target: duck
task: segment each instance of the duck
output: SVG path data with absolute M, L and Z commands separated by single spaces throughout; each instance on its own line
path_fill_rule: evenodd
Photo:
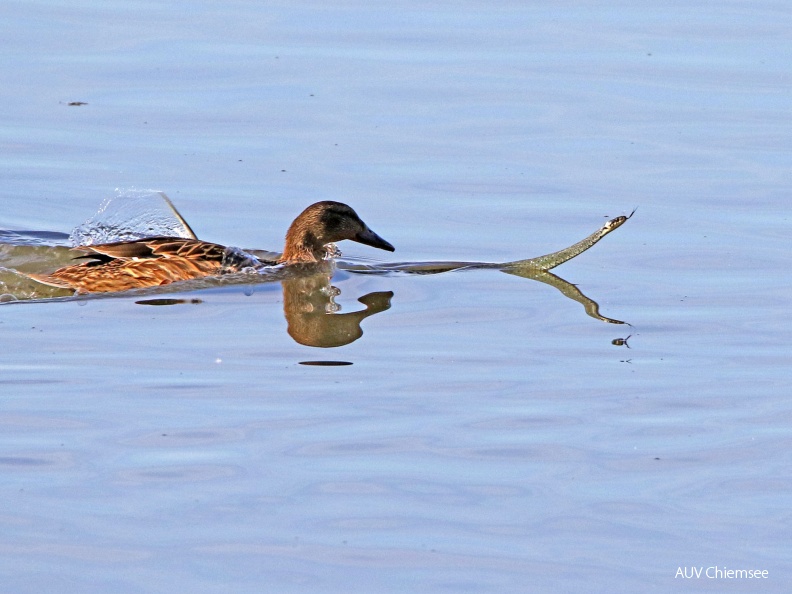
M 81 253 L 74 259 L 86 259 L 81 263 L 62 267 L 49 274 L 26 274 L 33 280 L 51 286 L 86 293 L 117 292 L 166 285 L 175 282 L 238 272 L 251 264 L 250 258 L 238 257 L 239 250 L 215 243 L 194 239 L 161 236 L 128 241 L 74 247 L 72 250 Z M 393 246 L 369 228 L 351 207 L 341 202 L 323 201 L 310 205 L 291 223 L 286 234 L 283 253 L 274 261 L 254 261 L 259 265 L 308 265 L 317 263 L 337 255 L 334 242 L 349 240 L 391 252 L 395 250 Z

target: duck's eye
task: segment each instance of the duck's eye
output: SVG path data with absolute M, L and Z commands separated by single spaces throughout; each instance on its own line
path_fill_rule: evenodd
M 337 226 L 340 222 L 341 218 L 336 214 L 331 212 L 328 212 L 323 214 L 322 218 L 322 222 L 325 226 L 330 227 Z
M 341 228 L 349 218 L 348 214 L 346 216 L 340 213 L 331 211 L 326 211 L 321 218 L 322 223 L 326 228 L 333 229 Z

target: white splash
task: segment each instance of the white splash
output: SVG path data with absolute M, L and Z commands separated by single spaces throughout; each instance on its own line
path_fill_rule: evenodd
M 159 236 L 195 238 L 195 234 L 164 193 L 156 190 L 140 190 L 132 188 L 129 189 L 116 189 L 116 195 L 103 201 L 97 213 L 73 230 L 69 237 L 70 244 L 74 246 L 126 241 Z

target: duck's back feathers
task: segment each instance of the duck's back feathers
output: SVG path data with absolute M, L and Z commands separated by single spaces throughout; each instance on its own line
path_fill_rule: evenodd
M 72 249 L 81 252 L 85 255 L 77 257 L 88 258 L 95 257 L 100 260 L 112 259 L 135 260 L 154 258 L 173 258 L 206 259 L 221 262 L 226 248 L 218 244 L 192 239 L 161 237 L 156 237 L 132 241 L 86 246 L 80 246 Z
M 83 254 L 75 259 L 89 259 L 89 261 L 62 268 L 49 275 L 27 275 L 35 280 L 51 286 L 93 292 L 120 291 L 169 284 L 176 281 L 204 277 L 220 273 L 226 248 L 222 245 L 190 239 L 174 238 L 149 238 L 135 241 L 77 247 L 72 249 Z

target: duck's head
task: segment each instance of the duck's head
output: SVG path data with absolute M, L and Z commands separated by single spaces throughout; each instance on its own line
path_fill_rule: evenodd
M 375 233 L 364 223 L 353 209 L 345 204 L 332 201 L 322 201 L 309 206 L 293 221 L 287 232 L 284 251 L 279 261 L 286 264 L 318 262 L 326 257 L 326 245 L 347 239 L 392 252 L 395 248 Z

